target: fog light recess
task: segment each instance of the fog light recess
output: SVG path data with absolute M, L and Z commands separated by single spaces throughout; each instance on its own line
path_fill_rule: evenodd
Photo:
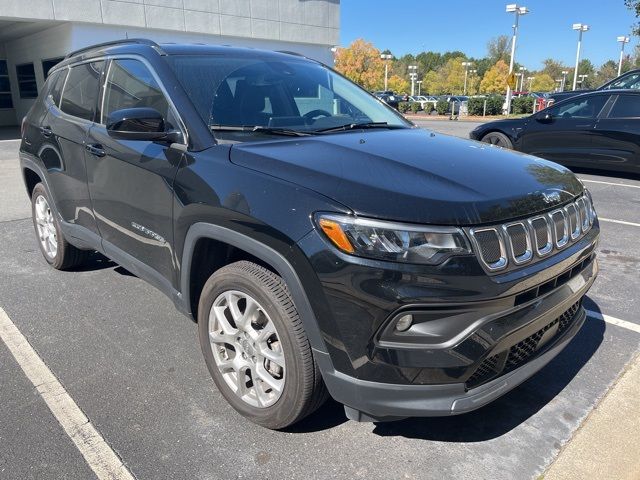
M 407 330 L 411 327 L 413 321 L 413 317 L 411 314 L 407 314 L 402 316 L 398 319 L 396 323 L 395 328 L 397 331 L 403 332 Z

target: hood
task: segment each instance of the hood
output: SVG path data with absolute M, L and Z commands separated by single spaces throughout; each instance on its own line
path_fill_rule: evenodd
M 460 139 L 415 128 L 396 130 L 373 130 L 236 144 L 231 148 L 230 158 L 233 163 L 282 179 L 315 191 L 343 204 L 358 215 L 376 218 L 408 222 L 444 225 L 473 225 L 498 222 L 531 215 L 572 199 L 583 191 L 582 183 L 567 169 L 551 162 L 477 142 Z

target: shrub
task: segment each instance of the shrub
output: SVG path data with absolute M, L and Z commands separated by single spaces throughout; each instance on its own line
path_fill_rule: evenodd
M 414 102 L 410 104 L 410 106 L 411 112 L 415 114 L 419 111 L 421 110 L 421 106 L 419 102 Z
M 437 101 L 436 106 L 436 110 L 439 115 L 444 115 L 449 111 L 450 105 L 446 100 L 442 99 L 441 99 Z
M 483 115 L 485 98 L 473 97 L 474 98 L 469 98 L 467 106 L 468 110 L 468 114 L 474 116 L 479 116 Z
M 534 97 L 524 96 L 522 97 L 517 97 L 512 100 L 512 113 L 517 114 L 528 114 L 533 113 Z
M 399 112 L 403 113 L 407 113 L 409 111 L 410 107 L 410 106 L 409 102 L 399 102 L 398 107 Z

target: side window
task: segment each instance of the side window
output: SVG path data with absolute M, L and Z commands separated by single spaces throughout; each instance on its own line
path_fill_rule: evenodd
M 85 63 L 71 68 L 64 89 L 60 105 L 60 109 L 67 114 L 91 121 L 94 119 L 97 112 L 97 104 L 100 79 L 104 64 L 104 61 L 99 62 Z
M 57 77 L 56 81 L 52 88 L 50 94 L 51 100 L 56 107 L 60 107 L 61 96 L 63 87 L 64 87 L 66 78 L 69 70 L 65 69 L 55 73 Z
M 112 60 L 109 70 L 105 90 L 103 119 L 102 123 L 106 123 L 107 118 L 115 111 L 128 108 L 145 107 L 156 109 L 163 116 L 168 131 L 177 124 L 171 110 L 167 99 L 164 95 L 158 83 L 146 65 L 140 61 L 131 59 Z
M 640 89 L 640 73 L 630 73 L 623 75 L 618 79 L 613 81 L 609 84 L 603 89 Z
M 25 99 L 37 98 L 38 94 L 38 90 L 36 80 L 33 62 L 28 64 L 18 65 L 16 67 L 16 73 L 18 82 L 18 86 L 20 98 Z
M 599 114 L 609 97 L 605 95 L 599 95 L 586 98 L 579 98 L 573 99 L 552 108 L 550 112 L 554 117 L 563 118 L 584 118 L 582 119 L 595 118 Z
M 636 118 L 640 117 L 640 95 L 619 95 L 608 117 L 609 118 Z

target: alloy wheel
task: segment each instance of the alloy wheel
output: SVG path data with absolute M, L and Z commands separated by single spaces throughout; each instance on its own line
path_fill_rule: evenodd
M 58 248 L 57 235 L 54 221 L 53 214 L 47 200 L 44 196 L 40 195 L 35 199 L 35 218 L 38 235 L 39 240 L 46 255 L 52 259 L 56 256 Z

